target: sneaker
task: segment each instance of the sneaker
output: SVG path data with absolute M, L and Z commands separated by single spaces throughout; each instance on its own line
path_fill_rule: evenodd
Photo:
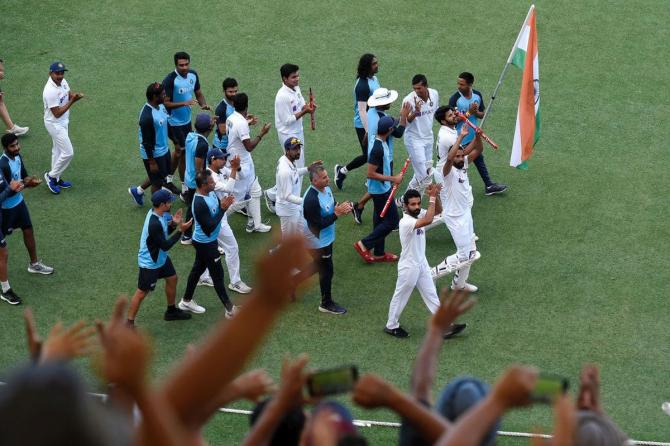
M 22 127 L 15 124 L 12 128 L 7 130 L 6 132 L 8 133 L 12 133 L 17 136 L 19 136 L 27 134 L 29 130 L 29 127 Z
M 34 263 L 30 263 L 27 270 L 31 273 L 48 275 L 53 273 L 54 269 L 53 268 L 46 265 L 39 260 L 38 261 Z
M 395 203 L 398 209 L 403 209 L 403 202 L 401 198 L 395 198 Z
M 248 224 L 245 229 L 247 233 L 251 233 L 255 232 L 264 233 L 268 232 L 271 230 L 271 226 L 261 223 L 259 225 L 255 227 Z
M 13 290 L 11 288 L 5 292 L 0 293 L 0 298 L 5 301 L 11 305 L 17 305 L 21 304 L 21 300 L 19 296 L 15 294 Z
M 453 282 L 452 281 L 451 289 L 454 290 L 464 290 L 473 293 L 478 291 L 478 287 L 472 284 L 466 282 L 461 288 L 457 288 Z
M 357 203 L 353 203 L 353 208 L 352 212 L 353 218 L 356 224 L 362 224 L 362 214 L 365 208 L 358 208 L 358 203 L 356 202 Z
M 505 192 L 508 188 L 508 186 L 503 184 L 492 183 L 491 185 L 487 186 L 485 190 L 485 194 L 486 196 L 490 196 L 495 194 L 499 194 Z
M 180 195 L 181 194 L 181 190 L 172 182 L 165 182 L 163 187 L 167 189 L 172 193 L 176 195 Z
M 224 255 L 225 253 L 225 251 L 223 247 L 222 246 L 218 246 L 217 249 L 220 255 Z
M 271 198 L 270 198 L 267 190 L 264 190 L 263 193 L 264 198 L 267 209 L 273 214 L 276 214 L 275 203 L 276 205 L 275 201 L 271 200 Z
M 225 318 L 227 319 L 231 319 L 236 315 L 240 312 L 239 311 L 240 307 L 235 305 L 234 304 L 232 308 L 229 312 L 229 310 L 225 310 Z
M 318 309 L 321 312 L 338 315 L 344 314 L 348 311 L 345 308 L 340 306 L 333 301 L 325 303 L 322 302 Z
M 180 310 L 187 311 L 197 314 L 203 314 L 206 310 L 205 308 L 197 304 L 196 300 L 186 301 L 182 298 L 177 306 Z
M 229 289 L 235 292 L 242 294 L 249 294 L 252 290 L 252 288 L 247 285 L 247 284 L 240 280 L 239 282 L 234 283 L 230 283 L 228 286 Z
M 133 199 L 134 203 L 138 205 L 139 206 L 143 206 L 143 200 L 144 196 L 137 191 L 137 187 L 130 187 L 129 189 L 128 187 L 128 192 L 131 196 Z
M 342 166 L 338 164 L 336 164 L 334 169 L 334 173 L 335 181 L 336 185 L 339 190 L 342 190 L 343 186 L 343 183 L 347 175 L 341 172 L 342 168 Z
M 384 328 L 384 332 L 392 336 L 399 338 L 405 338 L 409 337 L 409 333 L 399 326 L 399 327 L 392 329 L 390 329 L 386 327 Z
M 183 191 L 179 194 L 179 198 L 182 202 L 186 203 L 187 201 L 186 202 L 186 197 Z
M 164 316 L 164 320 L 167 321 L 183 320 L 187 320 L 192 318 L 191 314 L 178 308 L 176 308 L 176 309 L 172 311 L 168 310 L 165 311 Z
M 213 287 L 214 285 L 212 279 L 208 277 L 209 278 L 200 279 L 198 280 L 197 285 L 198 286 L 204 286 Z
M 67 189 L 72 187 L 72 183 L 64 180 L 62 179 L 58 179 L 57 183 L 60 188 L 63 189 Z
M 455 336 L 463 331 L 467 326 L 467 324 L 463 323 L 461 324 L 452 324 L 445 334 L 443 336 L 444 339 L 449 339 Z
M 60 192 L 60 186 L 58 186 L 57 181 L 49 176 L 47 171 L 44 174 L 45 183 L 46 185 L 53 194 L 59 194 Z
M 191 245 L 192 243 L 192 239 L 191 237 L 186 235 L 182 235 L 180 239 L 180 243 L 183 245 Z
M 237 209 L 236 212 L 240 214 L 248 217 L 249 215 L 246 206 L 240 209 Z

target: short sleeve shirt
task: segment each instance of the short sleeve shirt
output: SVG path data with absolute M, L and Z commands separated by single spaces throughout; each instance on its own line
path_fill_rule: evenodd
M 57 119 L 53 114 L 50 108 L 64 106 L 69 102 L 69 94 L 70 90 L 69 85 L 64 78 L 59 86 L 49 77 L 43 91 L 44 117 L 44 121 L 52 124 L 67 125 L 69 121 L 69 110 L 58 118 Z
M 427 101 L 423 101 L 415 92 L 410 93 L 403 99 L 403 103 L 409 103 L 411 107 L 411 111 L 415 114 L 415 118 L 412 122 L 407 124 L 404 136 L 405 141 L 410 140 L 430 141 L 432 146 L 433 134 L 432 130 L 434 114 L 439 106 L 439 96 L 438 91 L 428 88 L 429 96 Z M 420 105 L 420 111 L 416 112 L 416 105 L 417 101 Z
M 226 121 L 227 134 L 228 138 L 228 151 L 231 157 L 239 156 L 242 164 L 247 163 L 253 163 L 251 155 L 244 146 L 243 141 L 250 138 L 250 130 L 246 118 L 238 112 L 235 112 L 230 115 Z
M 408 267 L 421 267 L 428 266 L 425 254 L 426 239 L 425 236 L 425 228 L 415 228 L 417 219 L 405 213 L 399 223 L 399 234 L 401 245 L 401 253 L 398 266 L 399 268 Z M 424 208 L 419 214 L 418 218 L 424 217 L 427 211 Z
M 449 106 L 453 108 L 457 108 L 459 112 L 465 113 L 469 110 L 471 103 L 476 102 L 478 103 L 478 111 L 482 112 L 485 111 L 485 107 L 482 94 L 478 91 L 473 89 L 470 98 L 465 98 L 458 90 L 450 99 Z M 470 132 L 462 141 L 462 145 L 465 146 L 474 138 L 475 134 L 474 132 Z M 478 118 L 474 115 L 470 115 L 468 119 L 471 122 L 476 125 L 478 124 Z M 463 124 L 463 122 L 459 122 L 456 128 L 459 132 Z

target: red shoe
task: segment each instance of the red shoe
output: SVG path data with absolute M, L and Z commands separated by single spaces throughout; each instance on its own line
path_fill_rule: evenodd
M 366 263 L 372 263 L 375 261 L 373 257 L 369 251 L 364 251 L 360 246 L 358 242 L 357 242 L 353 245 L 356 251 Z
M 389 252 L 386 252 L 382 258 L 384 262 L 396 262 L 399 260 L 399 256 Z

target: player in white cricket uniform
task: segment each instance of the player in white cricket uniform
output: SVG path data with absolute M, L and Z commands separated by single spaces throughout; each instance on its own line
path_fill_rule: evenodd
M 247 121 L 248 96 L 244 93 L 238 93 L 232 98 L 235 112 L 230 115 L 226 121 L 226 131 L 228 138 L 228 152 L 231 157 L 239 156 L 241 170 L 238 175 L 233 194 L 235 198 L 235 202 L 230 210 L 235 211 L 246 206 L 248 214 L 248 221 L 246 229 L 247 233 L 258 232 L 269 232 L 271 227 L 261 222 L 260 200 L 262 189 L 257 178 L 251 153 L 261 141 L 263 136 L 268 133 L 271 126 L 268 122 L 261 129 L 259 135 L 251 140 L 248 119 Z
M 71 92 L 68 84 L 64 77 L 64 73 L 68 69 L 60 62 L 53 62 L 50 67 L 49 78 L 43 90 L 44 124 L 53 141 L 52 149 L 51 170 L 44 174 L 45 183 L 52 193 L 59 194 L 62 189 L 69 188 L 73 185 L 60 177 L 70 163 L 74 154 L 68 131 L 69 121 L 69 110 L 74 103 L 85 96 L 81 93 Z
M 300 78 L 299 67 L 293 64 L 284 64 L 280 69 L 282 81 L 282 86 L 278 91 L 275 98 L 275 125 L 277 132 L 280 147 L 283 147 L 286 140 L 292 137 L 298 138 L 302 143 L 300 157 L 295 161 L 295 165 L 299 168 L 305 167 L 305 155 L 303 123 L 303 116 L 314 111 L 314 107 L 306 102 L 301 92 L 299 85 Z M 265 191 L 266 205 L 271 212 L 275 212 L 275 208 L 277 199 L 277 184 L 274 187 Z M 302 183 L 301 181 L 299 193 L 301 190 Z
M 410 335 L 399 325 L 399 318 L 406 305 L 413 290 L 417 288 L 426 305 L 431 313 L 435 313 L 440 305 L 435 285 L 432 279 L 429 265 L 425 255 L 426 238 L 425 233 L 425 226 L 431 223 L 436 212 L 440 212 L 441 206 L 436 198 L 442 186 L 435 184 L 431 184 L 426 188 L 430 198 L 428 210 L 421 209 L 421 194 L 413 189 L 408 190 L 403 197 L 405 213 L 399 224 L 399 233 L 401 245 L 401 253 L 398 265 L 398 276 L 394 294 L 389 306 L 388 319 L 384 331 L 392 336 L 403 338 Z M 463 330 L 466 325 L 461 324 L 452 326 L 450 331 L 444 335 L 450 337 Z
M 295 164 L 301 155 L 302 141 L 295 137 L 290 137 L 284 142 L 285 155 L 280 158 L 277 164 L 276 173 L 276 214 L 280 217 L 282 237 L 284 237 L 290 234 L 302 231 L 304 224 L 304 219 L 302 213 L 302 207 L 303 199 L 301 196 L 301 190 L 302 176 L 308 172 L 308 168 L 304 167 L 299 167 Z
M 477 291 L 477 287 L 467 282 L 471 264 L 480 257 L 476 247 L 472 213 L 473 197 L 467 171 L 469 163 L 478 157 L 484 148 L 479 133 L 464 150 L 461 146 L 461 142 L 469 133 L 468 126 L 463 126 L 460 133 L 451 146 L 448 145 L 456 131 L 454 127 L 457 120 L 451 108 L 437 109 L 436 118 L 440 117 L 443 124 L 438 138 L 442 138 L 438 147 L 441 159 L 438 165 L 439 172 L 436 176 L 443 185 L 440 197 L 444 207 L 442 214 L 445 223 L 451 234 L 457 249 L 456 253 L 446 258 L 430 271 L 435 279 L 456 271 L 452 283 L 452 289 L 464 289 L 471 292 Z
M 227 211 L 223 216 L 220 230 L 217 238 L 219 249 L 223 251 L 230 278 L 229 289 L 242 294 L 248 294 L 253 290 L 248 285 L 241 280 L 240 271 L 239 248 L 233 232 L 227 220 L 227 216 L 230 211 Z M 219 199 L 224 197 L 233 194 L 235 187 L 238 170 L 240 166 L 240 161 L 239 157 L 233 157 L 230 161 L 229 166 L 226 166 L 226 155 L 221 149 L 213 148 L 208 151 L 207 156 L 208 170 L 210 171 L 215 183 L 214 191 Z M 198 285 L 214 286 L 208 270 L 206 270 L 201 276 Z
M 428 184 L 432 183 L 433 165 L 433 146 L 434 140 L 432 127 L 434 114 L 439 106 L 439 93 L 434 89 L 428 88 L 427 77 L 421 74 L 416 74 L 412 80 L 413 92 L 409 94 L 403 99 L 403 103 L 408 103 L 412 109 L 407 119 L 408 123 L 403 137 L 412 165 L 414 173 L 407 190 L 412 189 L 419 191 L 422 195 Z

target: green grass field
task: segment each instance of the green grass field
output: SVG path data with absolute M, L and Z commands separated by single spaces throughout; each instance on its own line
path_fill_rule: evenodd
M 487 152 L 487 163 L 495 181 L 511 185 L 505 196 L 485 197 L 476 171 L 470 174 L 475 196 L 474 217 L 482 258 L 472 269 L 471 280 L 480 286 L 479 304 L 463 319 L 470 325 L 464 335 L 445 344 L 440 360 L 437 388 L 458 374 L 473 374 L 492 382 L 512 361 L 533 364 L 542 370 L 570 377 L 574 389 L 583 362 L 601 364 L 604 407 L 633 439 L 670 441 L 670 418 L 659 409 L 670 398 L 670 319 L 667 301 L 670 241 L 668 201 L 663 191 L 670 157 L 665 146 L 670 98 L 667 70 L 661 67 L 669 36 L 670 10 L 664 0 L 633 2 L 537 2 L 543 133 L 527 172 L 508 167 L 521 73 L 511 68 L 487 124 L 487 131 L 501 146 L 499 153 Z M 250 97 L 250 112 L 272 123 L 274 95 L 280 86 L 279 65 L 290 61 L 301 66 L 301 86 L 314 88 L 319 106 L 317 132 L 306 131 L 307 160 L 323 159 L 330 169 L 360 152 L 352 126 L 352 89 L 359 55 L 371 51 L 380 58 L 380 84 L 407 94 L 413 74 L 424 73 L 445 102 L 455 89 L 457 73 L 467 70 L 476 74 L 475 86 L 488 100 L 529 6 L 526 2 L 393 2 L 316 1 L 272 2 L 146 2 L 135 0 L 111 2 L 6 0 L 0 20 L 0 35 L 7 78 L 1 85 L 14 120 L 32 129 L 21 141 L 24 159 L 30 173 L 41 174 L 49 167 L 51 142 L 43 126 L 41 93 L 51 61 L 59 59 L 68 65 L 67 82 L 87 96 L 73 107 L 69 129 L 76 155 L 65 177 L 76 185 L 56 198 L 44 186 L 25 194 L 35 224 L 39 255 L 57 270 L 51 278 L 27 274 L 27 257 L 18 233 L 9 238 L 11 284 L 35 313 L 43 335 L 55 321 L 104 318 L 117 294 L 135 291 L 137 245 L 146 209 L 134 207 L 125 189 L 146 175 L 137 154 L 137 118 L 148 82 L 159 81 L 173 69 L 172 54 L 179 50 L 189 51 L 210 105 L 220 101 L 222 79 L 233 75 Z M 401 321 L 412 337 L 401 341 L 381 333 L 397 275 L 395 265 L 364 265 L 350 246 L 372 227 L 369 209 L 360 227 L 347 218 L 337 222 L 334 297 L 350 311 L 342 318 L 317 313 L 318 289 L 314 287 L 285 314 L 249 366 L 266 368 L 277 378 L 281 356 L 308 351 L 314 368 L 352 363 L 406 388 L 428 313 L 417 295 L 411 299 Z M 199 289 L 196 297 L 209 311 L 187 323 L 163 322 L 164 299 L 161 287 L 143 306 L 137 322 L 155 337 L 154 376 L 163 377 L 189 344 L 200 339 L 223 313 L 212 289 Z M 6 370 L 26 357 L 20 308 L 0 307 L 0 369 Z M 242 250 L 243 278 L 253 285 L 252 259 L 270 240 L 270 235 L 246 235 L 242 216 L 230 219 Z M 220 414 L 208 426 L 207 435 L 212 444 L 238 444 L 246 429 L 245 417 Z M 551 427 L 551 410 L 541 406 L 508 415 L 502 429 L 520 431 Z M 274 165 L 280 154 L 274 129 L 253 155 L 263 187 L 274 182 Z M 429 232 L 428 260 L 433 264 L 455 249 L 445 227 Z M 193 259 L 192 248 L 177 245 L 170 254 L 180 276 L 180 295 Z M 363 172 L 352 173 L 338 199 L 356 199 L 363 191 Z M 391 428 L 365 429 L 371 445 L 393 444 L 398 433 Z M 396 420 L 391 413 L 353 409 L 356 418 Z M 386 244 L 397 253 L 400 243 L 394 234 Z M 396 148 L 396 164 L 406 155 L 401 141 Z M 522 444 L 513 439 L 500 444 Z

